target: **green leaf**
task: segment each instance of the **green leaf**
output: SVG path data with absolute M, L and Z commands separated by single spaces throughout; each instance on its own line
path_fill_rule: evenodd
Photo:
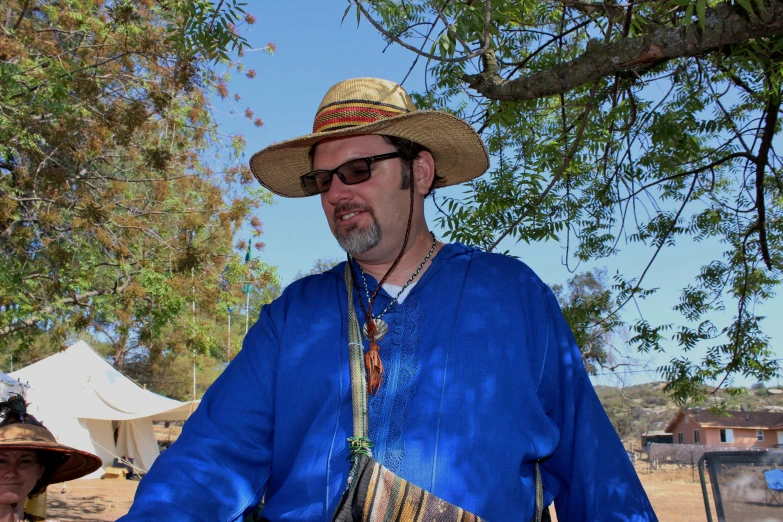
M 632 16 L 631 21 L 631 26 L 633 30 L 633 34 L 638 34 L 642 33 L 642 27 L 638 20 L 637 16 Z
M 755 15 L 753 8 L 749 0 L 737 0 L 737 3 L 752 17 L 756 16 Z
M 347 6 L 341 19 L 340 25 L 342 26 L 353 5 L 353 3 L 349 0 Z
M 705 29 L 706 19 L 706 0 L 697 0 L 696 9 L 697 15 L 702 31 Z
M 444 31 L 438 39 L 438 44 L 440 49 L 441 55 L 445 57 L 450 55 L 453 48 L 451 40 L 448 32 Z

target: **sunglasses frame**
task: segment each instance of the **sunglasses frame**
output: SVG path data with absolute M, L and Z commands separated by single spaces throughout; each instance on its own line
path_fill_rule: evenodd
M 370 179 L 372 175 L 371 165 L 375 162 L 400 157 L 400 152 L 396 151 L 373 156 L 360 158 L 355 158 L 347 161 L 332 170 L 323 169 L 311 171 L 301 176 L 300 177 L 300 182 L 304 190 L 311 195 L 317 195 L 328 191 L 330 187 L 334 175 L 337 175 L 343 184 L 348 185 L 353 185 L 362 183 Z M 365 161 L 367 164 L 368 174 L 367 178 L 360 181 L 348 182 L 339 171 L 343 167 L 348 164 L 357 161 Z M 329 187 L 325 190 L 318 192 L 312 192 L 307 186 L 305 182 L 306 177 L 315 175 L 324 172 L 329 173 Z

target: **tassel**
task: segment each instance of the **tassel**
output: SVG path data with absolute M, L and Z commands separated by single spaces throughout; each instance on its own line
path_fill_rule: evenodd
M 365 363 L 368 373 L 368 394 L 376 394 L 382 382 L 383 366 L 380 356 L 378 344 L 373 339 L 370 343 L 370 347 L 369 351 L 365 353 Z

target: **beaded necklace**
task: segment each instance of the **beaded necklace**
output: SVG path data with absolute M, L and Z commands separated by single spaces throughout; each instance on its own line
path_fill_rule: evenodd
M 377 317 L 372 314 L 372 307 L 369 311 L 370 315 L 369 319 L 375 324 L 374 340 L 379 341 L 385 336 L 388 331 L 388 324 L 381 319 L 391 308 L 397 301 L 406 289 L 418 275 L 432 255 L 435 249 L 437 242 L 433 233 L 431 232 L 433 241 L 430 249 L 417 268 L 397 294 L 382 311 Z M 368 302 L 372 303 L 367 281 L 364 272 L 360 265 L 360 270 Z M 362 331 L 365 337 L 370 340 L 369 326 L 366 321 L 362 329 Z
M 368 374 L 367 383 L 369 394 L 377 393 L 382 381 L 383 367 L 378 342 L 378 326 L 383 325 L 388 332 L 388 325 L 380 319 L 377 325 L 372 313 L 374 301 L 378 293 L 403 256 L 409 239 L 414 211 L 414 202 L 415 184 L 412 179 L 409 185 L 410 204 L 405 235 L 401 249 L 396 258 L 384 276 L 380 280 L 376 289 L 368 299 L 369 312 L 365 307 L 353 268 L 351 256 L 348 256 L 348 265 L 351 271 L 353 283 L 359 292 L 359 302 L 366 318 L 370 318 L 370 322 L 365 322 L 364 329 L 365 336 L 370 340 L 370 348 L 365 354 L 365 366 Z M 419 267 L 421 269 L 434 249 L 434 243 L 431 251 Z M 413 175 L 413 164 L 411 160 L 411 179 Z M 365 291 L 367 289 L 365 278 Z M 351 294 L 347 298 L 352 299 Z M 435 243 L 434 233 L 433 242 Z

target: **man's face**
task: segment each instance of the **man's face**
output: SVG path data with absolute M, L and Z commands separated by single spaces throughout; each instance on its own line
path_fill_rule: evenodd
M 346 252 L 357 258 L 369 253 L 384 254 L 388 251 L 396 254 L 402 246 L 409 208 L 409 191 L 400 188 L 402 168 L 401 159 L 394 158 L 373 163 L 371 167 L 372 174 L 369 180 L 358 184 L 346 185 L 335 175 L 328 191 L 321 194 L 322 205 L 332 233 Z M 395 148 L 380 136 L 366 135 L 324 141 L 317 145 L 313 158 L 313 170 L 333 169 L 348 161 L 396 151 Z

